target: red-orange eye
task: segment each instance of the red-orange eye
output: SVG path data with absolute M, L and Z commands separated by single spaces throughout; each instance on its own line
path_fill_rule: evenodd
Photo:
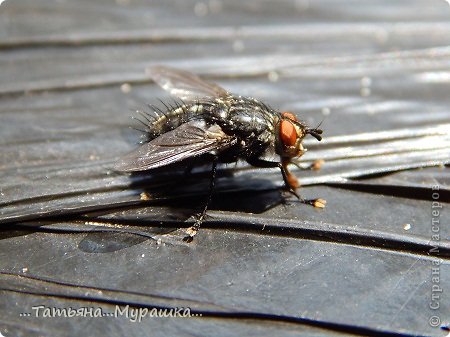
M 294 146 L 296 142 L 297 139 L 297 135 L 296 130 L 294 126 L 290 121 L 286 120 L 282 120 L 280 126 L 280 136 L 282 143 L 286 146 Z

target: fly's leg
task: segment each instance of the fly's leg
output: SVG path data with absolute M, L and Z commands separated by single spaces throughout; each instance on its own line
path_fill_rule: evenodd
M 187 230 L 188 235 L 183 239 L 183 240 L 187 242 L 191 242 L 196 234 L 197 234 L 206 215 L 207 209 L 212 199 L 212 196 L 215 184 L 215 180 L 217 169 L 218 158 L 216 155 L 213 159 L 212 169 L 211 173 L 209 190 L 207 199 L 206 200 L 205 205 L 202 211 L 198 216 L 193 226 L 189 227 Z
M 287 168 L 288 161 L 276 162 L 267 161 L 259 158 L 248 158 L 247 161 L 250 165 L 257 167 L 264 168 L 273 168 L 278 167 L 281 171 L 285 186 L 289 192 L 295 196 L 300 202 L 314 206 L 314 207 L 323 208 L 325 207 L 326 201 L 322 199 L 318 199 L 308 200 L 304 199 L 294 190 L 300 186 L 298 181 L 296 177 L 292 174 L 291 174 Z
M 310 170 L 317 171 L 321 169 L 325 162 L 323 159 L 315 159 L 311 164 L 306 166 L 302 166 L 300 163 L 296 161 L 292 161 L 291 163 L 301 170 Z
M 276 162 L 268 161 L 258 158 L 251 158 L 247 159 L 247 161 L 250 165 L 261 168 L 273 168 L 277 167 L 280 168 L 285 185 L 285 186 L 289 192 L 295 196 L 301 201 L 303 201 L 303 199 L 299 196 L 295 190 L 295 188 L 299 186 L 294 186 L 292 185 L 293 181 L 292 176 L 287 170 L 281 162 Z M 296 179 L 294 176 L 293 178 Z

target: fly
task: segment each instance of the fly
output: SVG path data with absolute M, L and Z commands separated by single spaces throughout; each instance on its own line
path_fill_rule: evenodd
M 212 197 L 218 163 L 230 163 L 242 159 L 253 166 L 263 168 L 280 168 L 286 189 L 301 201 L 322 208 L 326 205 L 324 199 L 304 200 L 296 192 L 300 185 L 297 178 L 289 171 L 288 166 L 294 158 L 300 158 L 306 151 L 302 144 L 304 137 L 310 135 L 320 141 L 322 130 L 315 128 L 310 128 L 291 113 L 277 111 L 258 100 L 250 97 L 236 96 L 216 84 L 210 83 L 189 72 L 163 66 L 155 66 L 150 68 L 148 73 L 154 82 L 174 96 L 182 101 L 174 106 L 164 104 L 167 111 L 153 107 L 155 116 L 146 119 L 147 141 L 133 152 L 118 161 L 115 168 L 119 171 L 128 172 L 145 171 L 192 159 L 202 162 L 206 158 L 210 158 L 212 165 L 209 193 L 203 210 L 197 218 L 193 226 L 188 229 L 187 241 L 191 241 L 199 229 L 203 220 Z M 271 154 L 279 155 L 280 161 L 271 161 L 264 159 Z

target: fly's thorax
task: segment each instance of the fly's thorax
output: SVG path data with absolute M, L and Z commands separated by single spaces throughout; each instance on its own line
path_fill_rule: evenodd
M 224 105 L 218 110 L 217 116 L 219 117 L 218 123 L 226 130 L 228 130 L 244 137 L 255 137 L 271 129 L 273 124 L 273 115 L 272 110 L 258 100 L 252 98 L 239 96 L 230 96 L 224 101 Z
M 275 141 L 274 124 L 275 112 L 266 105 L 259 101 L 253 98 L 231 95 L 216 106 L 215 112 L 216 121 L 226 133 L 237 138 L 240 149 L 241 157 L 248 157 L 265 154 L 267 152 L 273 153 Z

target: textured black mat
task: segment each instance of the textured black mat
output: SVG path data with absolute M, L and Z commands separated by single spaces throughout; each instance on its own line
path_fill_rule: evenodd
M 450 6 L 444 1 L 225 1 L 198 2 L 117 0 L 115 4 L 104 0 L 67 2 L 8 0 L 0 6 L 0 318 L 0 331 L 3 336 L 78 335 L 198 335 L 337 336 L 342 334 L 446 336 L 440 326 L 450 324 L 449 210 L 450 90 Z M 302 197 L 327 199 L 327 207 L 321 211 L 289 199 L 285 202 L 278 188 L 283 182 L 278 170 L 256 169 L 243 164 L 223 166 L 220 170 L 214 200 L 203 228 L 192 244 L 183 243 L 184 231 L 207 195 L 208 167 L 195 170 L 189 177 L 169 172 L 129 177 L 111 170 L 116 159 L 136 147 L 140 134 L 130 129 L 132 111 L 168 96 L 147 77 L 145 69 L 156 63 L 193 71 L 237 94 L 258 97 L 277 109 L 292 111 L 313 126 L 323 121 L 324 141 L 307 140 L 304 167 L 319 159 L 326 160 L 319 171 L 293 169 L 302 182 Z M 188 318 L 147 318 L 135 323 L 126 318 L 34 317 L 33 305 L 49 308 L 101 308 L 107 313 L 119 308 L 164 308 L 187 307 L 200 316 Z M 431 309 L 432 295 L 438 296 L 439 309 Z M 435 200 L 442 208 L 432 207 Z

